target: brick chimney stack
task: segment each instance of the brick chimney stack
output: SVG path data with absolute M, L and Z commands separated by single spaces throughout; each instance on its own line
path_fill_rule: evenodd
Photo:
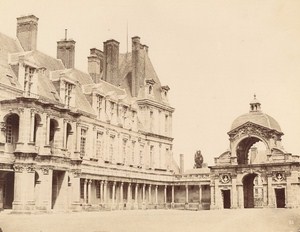
M 38 20 L 40 19 L 33 15 L 27 15 L 29 16 L 25 16 L 19 17 L 17 19 L 17 37 L 21 45 L 25 51 L 27 51 L 36 50 L 37 46 L 37 40 L 38 24 Z
M 90 49 L 90 56 L 88 56 L 88 71 L 90 75 L 93 79 L 95 83 L 99 83 L 100 79 L 100 76 L 103 71 L 104 55 L 104 53 L 100 50 L 95 48 L 91 48 L 93 49 Z
M 61 59 L 66 68 L 74 68 L 75 62 L 75 44 L 76 42 L 72 39 L 67 39 L 67 31 L 66 29 L 65 39 L 63 39 L 59 41 L 57 41 L 57 59 Z
M 145 60 L 148 53 L 148 51 L 149 47 L 140 43 L 140 37 L 136 36 L 132 38 L 132 72 L 131 87 L 132 95 L 133 97 L 137 97 L 140 86 L 142 86 L 144 82 L 145 74 Z
M 104 43 L 104 80 L 112 84 L 117 85 L 118 85 L 119 71 L 119 42 L 115 40 L 112 39 L 105 42 Z
M 183 174 L 184 172 L 184 154 L 180 154 L 180 174 Z

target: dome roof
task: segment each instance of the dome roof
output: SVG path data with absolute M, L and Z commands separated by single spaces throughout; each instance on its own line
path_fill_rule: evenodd
M 251 113 L 244 114 L 235 119 L 232 124 L 231 129 L 231 130 L 235 129 L 240 126 L 248 122 L 251 122 L 256 124 L 270 129 L 275 130 L 279 132 L 282 132 L 280 126 L 276 120 L 272 117 L 262 112 L 249 112 Z
M 254 99 L 250 102 L 250 112 L 246 114 L 243 114 L 233 121 L 230 131 L 235 129 L 240 126 L 248 122 L 251 122 L 256 124 L 270 129 L 275 130 L 281 133 L 282 133 L 280 126 L 276 120 L 272 117 L 266 114 L 261 111 L 261 106 L 260 102 L 256 99 L 256 95 L 254 95 Z

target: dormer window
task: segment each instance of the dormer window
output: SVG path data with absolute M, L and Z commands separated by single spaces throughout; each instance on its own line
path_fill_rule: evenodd
M 71 100 L 72 96 L 73 84 L 69 83 L 70 82 L 65 82 L 65 99 L 64 97 L 65 101 L 65 105 L 69 107 L 70 105 Z
M 146 80 L 146 85 L 148 89 L 148 95 L 152 95 L 153 93 L 153 86 L 156 82 L 152 79 L 148 80 L 150 79 Z
M 99 95 L 97 95 L 97 106 L 96 104 L 97 110 L 97 115 L 99 119 L 100 117 L 102 105 L 103 97 Z
M 162 93 L 164 96 L 166 98 L 168 94 L 169 89 L 170 90 L 169 86 L 165 85 L 167 86 L 162 86 L 161 89 Z
M 24 90 L 25 96 L 30 96 L 31 91 L 33 82 L 33 77 L 35 70 L 35 68 L 29 66 L 25 66 L 25 70 L 24 83 Z

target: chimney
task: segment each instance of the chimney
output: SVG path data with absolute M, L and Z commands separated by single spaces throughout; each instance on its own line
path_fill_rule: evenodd
M 74 68 L 75 60 L 75 44 L 76 42 L 72 39 L 67 39 L 67 29 L 65 32 L 65 39 L 63 39 L 57 42 L 57 59 L 61 59 L 66 68 Z
M 99 83 L 100 79 L 100 76 L 103 70 L 103 60 L 104 55 L 102 51 L 98 49 L 94 48 L 93 48 L 91 49 L 90 50 L 90 55 L 88 58 L 88 71 L 95 83 Z
M 104 80 L 112 84 L 117 85 L 118 85 L 119 69 L 119 42 L 115 40 L 112 39 L 105 42 L 104 43 Z
M 184 154 L 180 154 L 180 174 L 183 174 L 184 172 Z
M 146 45 L 142 45 L 140 42 L 140 37 L 136 36 L 132 38 L 132 72 L 131 87 L 132 95 L 133 97 L 137 97 L 139 88 L 143 85 L 144 81 L 145 73 L 145 57 L 148 53 L 148 49 L 150 48 Z
M 37 46 L 37 41 L 38 21 L 40 19 L 33 15 L 29 15 L 27 16 L 18 17 L 17 20 L 17 37 L 21 45 L 25 51 L 29 51 L 36 50 Z

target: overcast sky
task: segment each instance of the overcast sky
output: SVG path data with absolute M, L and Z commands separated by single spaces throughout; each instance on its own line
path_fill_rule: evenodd
M 195 151 L 201 149 L 206 163 L 213 164 L 213 159 L 229 148 L 228 132 L 233 121 L 236 117 L 249 111 L 249 104 L 255 93 L 262 104 L 262 110 L 276 119 L 285 134 L 282 142 L 286 151 L 300 155 L 300 1 L 294 0 L 246 0 L 242 1 L 238 0 L 184 0 L 180 1 L 134 0 L 119 1 L 85 0 L 79 1 L 55 0 L 47 1 L 43 0 L 33 1 L 0 0 L 0 31 L 15 38 L 16 26 L 16 17 L 33 13 L 39 18 L 38 49 L 52 56 L 56 56 L 56 41 L 64 37 L 64 29 L 68 27 L 68 36 L 76 41 L 76 68 L 87 72 L 87 58 L 90 48 L 95 47 L 102 49 L 104 40 L 113 38 L 120 42 L 120 52 L 126 52 L 126 26 L 128 21 L 130 38 L 137 35 L 141 37 L 141 42 L 150 46 L 149 55 L 163 85 L 169 85 L 171 89 L 169 97 L 172 104 L 176 109 L 173 119 L 174 155 L 177 160 L 180 153 L 184 153 L 186 170 L 193 167 Z

